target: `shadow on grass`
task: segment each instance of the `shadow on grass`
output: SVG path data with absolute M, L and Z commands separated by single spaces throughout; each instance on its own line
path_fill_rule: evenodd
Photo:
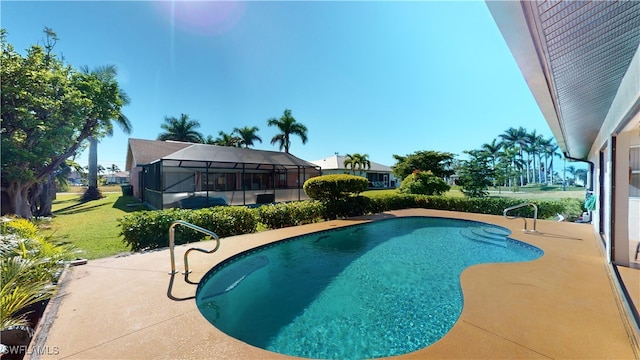
M 54 215 L 69 215 L 74 214 L 81 213 L 93 210 L 107 205 L 106 203 L 91 205 L 93 206 L 83 206 L 92 201 L 81 201 L 76 204 L 54 211 L 53 212 Z
M 122 211 L 127 213 L 134 212 L 142 210 L 148 210 L 145 204 L 141 202 L 133 196 L 123 195 L 118 198 L 113 205 L 113 208 L 116 208 Z

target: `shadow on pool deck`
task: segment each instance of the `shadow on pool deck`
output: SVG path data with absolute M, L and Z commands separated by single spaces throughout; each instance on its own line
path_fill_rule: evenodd
M 539 234 L 525 234 L 520 230 L 523 223 L 496 216 L 417 209 L 390 212 L 357 220 L 339 220 L 225 238 L 217 252 L 209 255 L 196 253 L 190 256 L 191 280 L 197 281 L 208 270 L 223 259 L 253 247 L 293 236 L 376 219 L 398 216 L 439 216 L 484 221 L 512 229 L 511 237 L 544 249 L 545 255 L 535 261 L 520 263 L 482 264 L 467 269 L 461 275 L 464 303 L 462 315 L 450 332 L 432 346 L 397 358 L 495 359 L 500 358 L 591 358 L 639 359 L 640 355 L 637 329 L 627 312 L 600 243 L 591 225 L 538 221 Z M 65 273 L 60 293 L 51 303 L 44 325 L 38 331 L 35 351 L 50 350 L 31 358 L 58 359 L 160 359 L 240 359 L 291 358 L 251 346 L 223 334 L 202 317 L 193 299 L 175 302 L 168 297 L 170 263 L 168 250 L 95 260 Z M 196 287 L 185 283 L 183 275 L 177 274 L 170 293 L 176 298 L 188 298 L 194 296 Z M 176 247 L 177 267 L 182 270 L 182 255 L 194 243 Z M 197 243 L 198 248 L 212 249 L 214 242 Z

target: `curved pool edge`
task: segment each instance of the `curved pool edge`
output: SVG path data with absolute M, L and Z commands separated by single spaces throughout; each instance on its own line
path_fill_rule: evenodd
M 522 317 L 521 311 L 510 311 L 506 310 L 529 307 L 539 311 L 540 307 L 530 299 L 537 299 L 544 303 L 544 299 L 530 293 L 545 287 L 546 280 L 551 279 L 555 274 L 545 269 L 548 258 L 548 250 L 553 250 L 553 239 L 543 235 L 547 225 L 555 223 L 550 221 L 538 221 L 540 233 L 523 233 L 521 222 L 510 220 L 500 216 L 421 209 L 406 209 L 342 220 L 336 220 L 265 232 L 261 238 L 255 245 L 243 248 L 226 257 L 231 257 L 256 247 L 302 235 L 351 225 L 397 217 L 417 216 L 450 218 L 482 222 L 507 228 L 512 232 L 509 238 L 537 247 L 545 253 L 540 258 L 522 263 L 500 263 L 475 265 L 467 269 L 462 273 L 460 281 L 464 297 L 464 304 L 462 314 L 452 329 L 439 341 L 427 347 L 408 354 L 393 356 L 393 359 L 434 357 L 441 358 L 496 358 L 495 348 L 505 348 L 510 355 L 525 358 L 541 356 L 529 343 L 527 338 L 520 339 L 526 332 L 513 324 L 528 323 L 513 321 Z M 470 337 L 480 337 L 481 346 L 460 346 L 459 340 Z M 223 336 L 263 352 L 261 356 L 276 357 L 281 356 L 292 357 L 253 347 L 228 336 L 220 331 Z M 539 333 L 546 334 L 546 329 L 541 329 Z M 549 339 L 538 339 L 543 344 Z M 553 308 L 553 304 L 549 303 L 546 308 Z M 217 264 L 210 264 L 207 271 Z M 538 276 L 546 272 L 546 276 Z

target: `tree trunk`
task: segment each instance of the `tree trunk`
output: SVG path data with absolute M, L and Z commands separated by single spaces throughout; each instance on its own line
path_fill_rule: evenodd
M 37 189 L 32 195 L 31 204 L 32 214 L 39 217 L 47 217 L 52 216 L 52 202 L 54 198 L 55 192 L 55 178 L 52 173 L 48 178 L 49 179 L 44 180 L 36 185 Z
M 31 206 L 29 202 L 29 190 L 33 183 L 29 182 L 27 183 L 9 182 L 5 190 L 8 198 L 7 204 L 8 208 L 6 209 L 2 209 L 2 214 L 13 214 L 28 219 L 32 218 Z
M 94 137 L 89 137 L 90 147 L 89 146 L 88 181 L 88 188 L 85 192 L 83 196 L 83 200 L 87 201 L 94 200 L 102 198 L 102 195 L 98 188 L 98 175 L 97 152 L 97 148 L 98 140 Z

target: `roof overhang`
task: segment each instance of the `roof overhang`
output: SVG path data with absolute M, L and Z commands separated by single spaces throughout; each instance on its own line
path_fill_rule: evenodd
M 485 1 L 511 51 L 559 146 L 566 155 L 575 158 L 586 159 L 605 129 L 611 133 L 629 126 L 631 122 L 638 121 L 638 108 L 640 96 L 639 66 L 640 62 L 640 2 L 630 1 L 615 2 L 603 1 L 587 2 L 579 1 L 520 1 Z

